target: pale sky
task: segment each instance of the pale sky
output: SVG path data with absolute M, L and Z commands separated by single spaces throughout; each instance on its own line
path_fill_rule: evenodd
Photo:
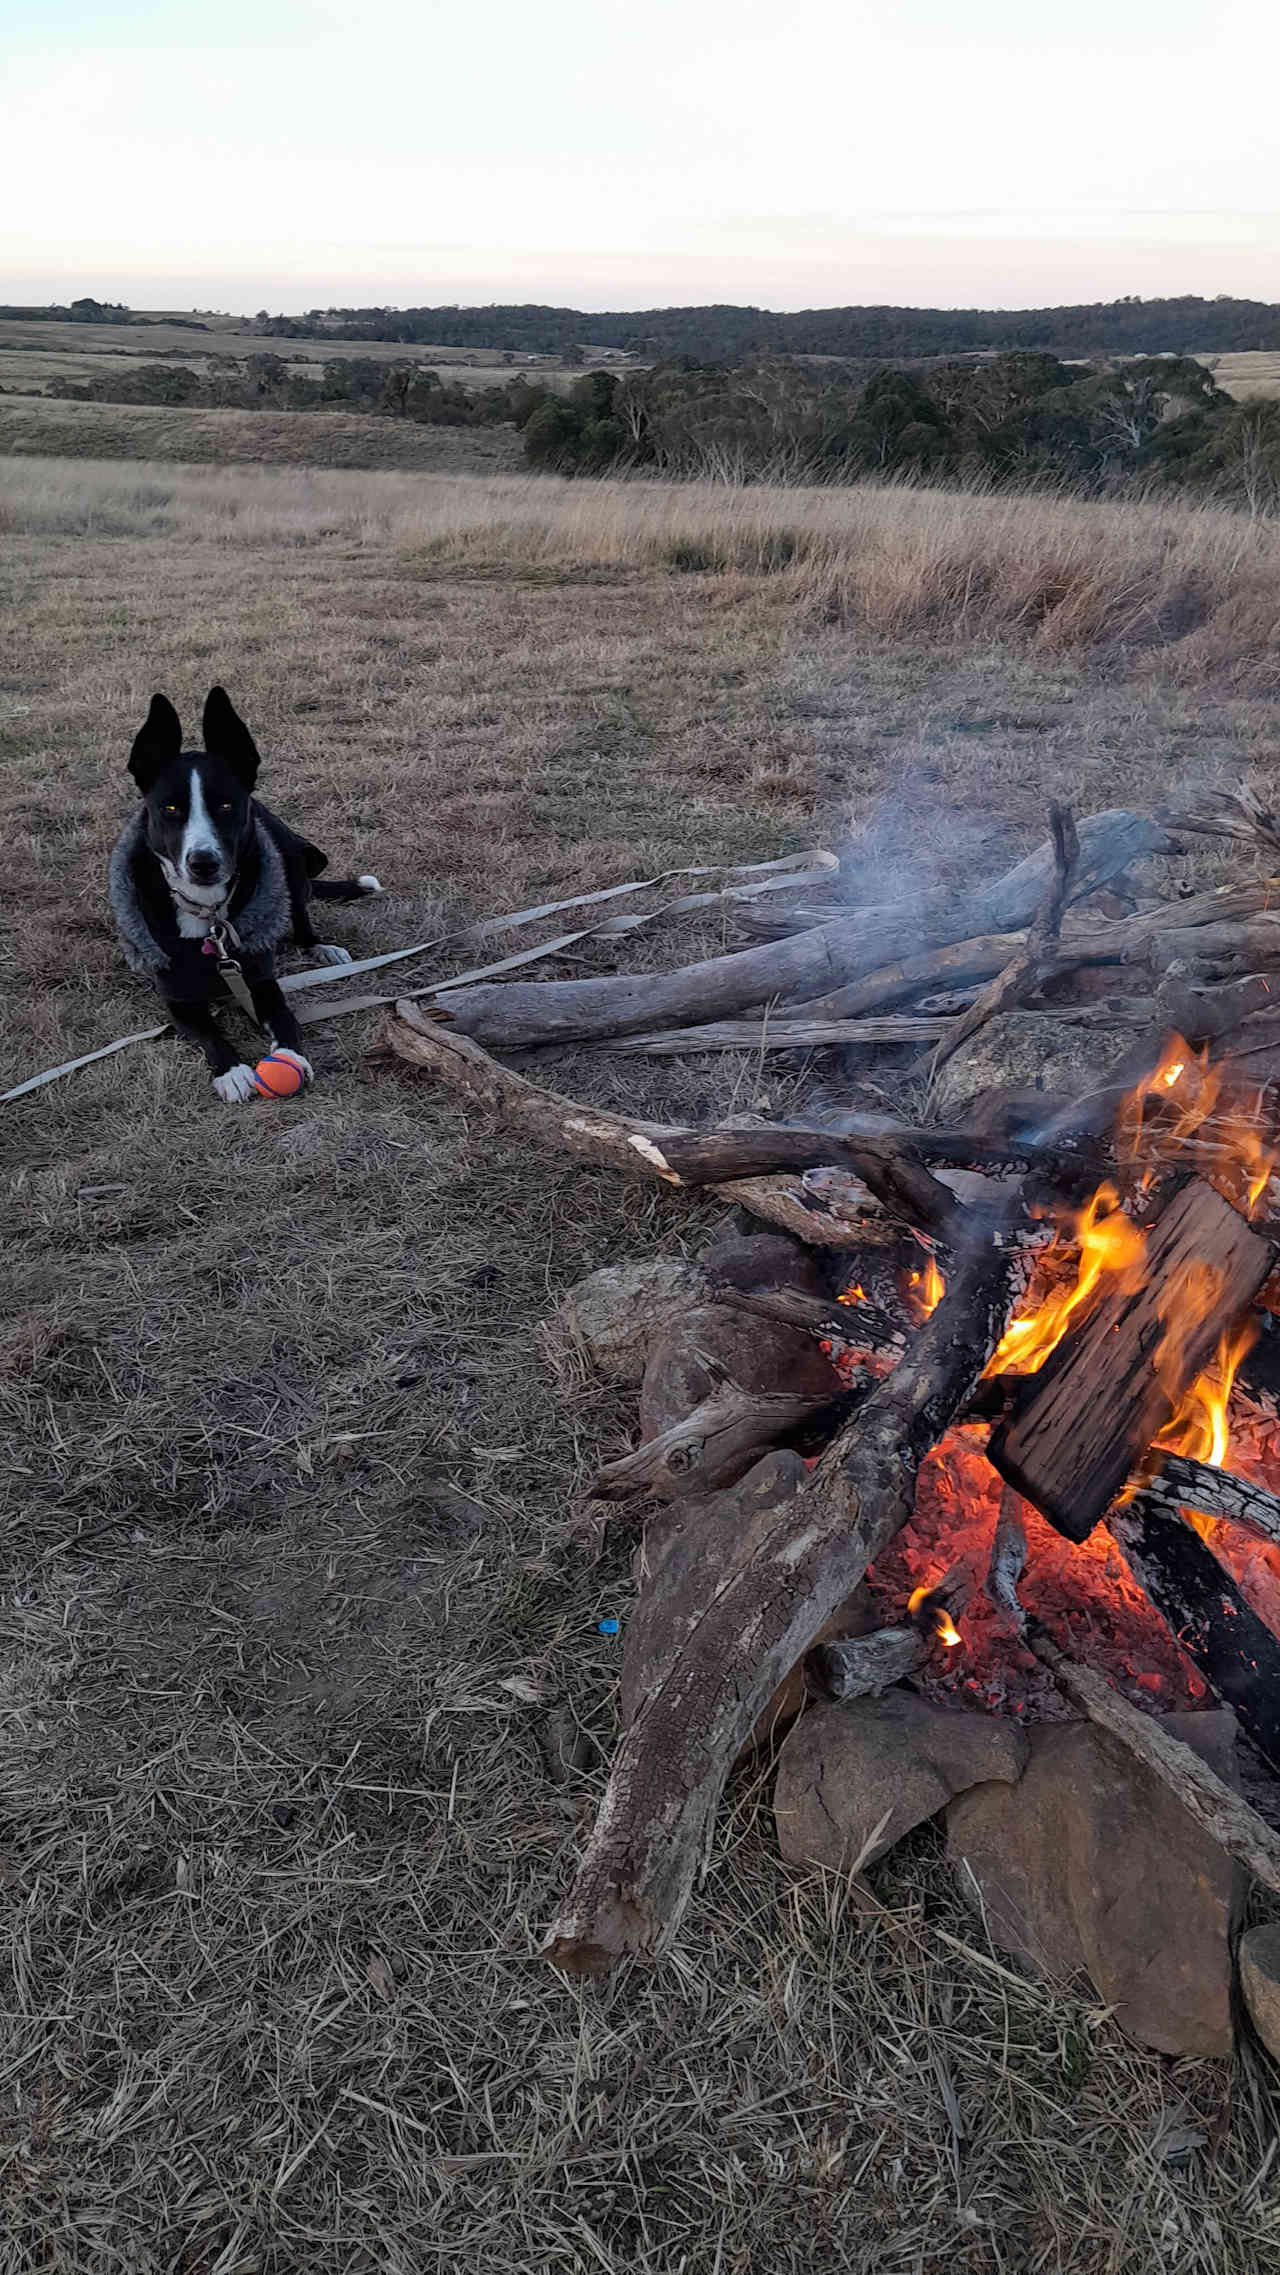
M 1271 0 L 836 0 L 414 0 L 0 0 L 5 89 L 0 117 L 0 298 L 39 301 L 90 293 L 143 306 L 297 309 L 326 304 L 539 301 L 601 309 L 719 301 L 787 308 L 850 303 L 1015 306 L 1188 292 L 1280 299 L 1280 5 Z

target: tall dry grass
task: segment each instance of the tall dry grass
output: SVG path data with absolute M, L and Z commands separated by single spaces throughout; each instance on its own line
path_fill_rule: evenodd
M 1018 638 L 1060 652 L 1108 645 L 1169 650 L 1189 669 L 1243 672 L 1269 686 L 1280 676 L 1280 532 L 1275 525 L 1197 503 L 1110 503 L 1041 495 L 980 495 L 885 485 L 830 489 L 629 481 L 567 482 L 544 476 L 473 476 L 290 468 L 210 468 L 20 458 L 0 463 L 0 526 L 12 533 L 174 537 L 195 545 L 325 542 L 417 559 L 425 571 L 553 580 L 585 572 L 669 572 L 768 583 L 771 599 L 811 620 L 850 625 L 883 637 Z

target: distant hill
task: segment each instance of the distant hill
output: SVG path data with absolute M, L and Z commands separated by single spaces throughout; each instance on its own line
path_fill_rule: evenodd
M 917 309 L 886 306 L 819 309 L 788 313 L 725 304 L 604 314 L 537 305 L 457 306 L 312 310 L 302 317 L 260 316 L 256 328 L 271 335 L 488 348 L 543 354 L 606 347 L 649 358 L 693 357 L 699 360 L 734 361 L 763 356 L 804 355 L 882 359 L 1033 349 L 1069 356 L 1223 352 L 1280 348 L 1280 305 L 1220 296 L 1212 300 L 1188 296 L 1009 311 Z

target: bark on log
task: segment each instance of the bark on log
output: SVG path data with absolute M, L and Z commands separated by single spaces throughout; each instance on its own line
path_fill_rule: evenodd
M 1136 1579 L 1215 1694 L 1234 1709 L 1249 1737 L 1274 1767 L 1280 1771 L 1280 1639 L 1251 1608 L 1233 1579 L 1190 1525 L 1163 1503 L 1140 1493 L 1130 1503 L 1109 1513 L 1107 1526 Z
M 550 1932 L 543 1952 L 553 1965 L 574 1973 L 603 1973 L 626 1955 L 652 1955 L 674 1935 L 706 1850 L 727 1772 L 764 1704 L 911 1513 L 918 1464 L 966 1399 L 1002 1333 L 1027 1274 L 1017 1247 L 985 1250 L 966 1264 L 898 1367 L 829 1448 L 813 1475 L 730 1572 L 667 1671 L 653 1686 L 622 1742 L 570 1896 Z
M 495 1048 L 520 1048 L 556 1042 L 574 1043 L 728 1015 L 775 997 L 813 995 L 845 983 L 928 942 L 939 945 L 985 932 L 1014 929 L 1031 922 L 1053 872 L 1053 849 L 1047 844 L 994 884 L 962 896 L 940 889 L 913 907 L 878 907 L 838 915 L 807 933 L 668 973 L 529 983 L 443 984 L 433 996 L 459 1030 Z M 1172 849 L 1168 836 L 1147 818 L 1118 809 L 1091 816 L 1080 825 L 1080 859 L 1073 884 L 1073 897 L 1090 891 L 1141 854 Z
M 664 1500 L 691 1493 L 709 1494 L 736 1480 L 765 1451 L 780 1442 L 801 1423 L 832 1404 L 831 1399 L 784 1392 L 750 1392 L 731 1382 L 723 1382 L 686 1417 L 637 1446 L 628 1454 L 600 1467 L 589 1489 L 594 1497 L 617 1500 L 647 1493 Z
M 1080 1327 L 1067 1335 L 1036 1377 L 1014 1421 L 994 1434 L 988 1452 L 993 1465 L 1069 1539 L 1082 1541 L 1107 1509 L 1196 1376 L 1211 1358 L 1221 1335 L 1249 1305 L 1271 1269 L 1272 1249 L 1212 1187 L 1193 1177 L 1170 1201 L 1147 1236 L 1141 1263 L 1117 1276 Z
M 721 1192 L 738 1182 L 775 1171 L 842 1164 L 855 1170 L 885 1209 L 920 1230 L 953 1242 L 962 1235 L 966 1213 L 947 1188 L 935 1180 L 897 1137 L 847 1136 L 777 1125 L 698 1132 L 635 1121 L 578 1104 L 503 1067 L 470 1039 L 422 1015 L 414 1003 L 402 1000 L 383 1028 L 386 1044 L 407 1062 L 430 1071 L 479 1106 L 538 1143 L 582 1160 L 648 1180 L 658 1179 L 673 1185 L 708 1185 Z

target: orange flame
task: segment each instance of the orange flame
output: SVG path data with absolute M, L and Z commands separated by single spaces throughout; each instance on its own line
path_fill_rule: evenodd
M 1213 1365 L 1200 1374 L 1180 1401 L 1177 1410 L 1153 1442 L 1155 1447 L 1221 1468 L 1229 1449 L 1229 1403 L 1237 1369 L 1254 1343 L 1258 1331 L 1255 1321 L 1248 1320 L 1222 1337 Z
M 929 1319 L 945 1292 L 945 1282 L 934 1257 L 930 1255 L 923 1270 L 912 1270 L 906 1276 L 902 1293 L 918 1324 Z
M 1117 1189 L 1104 1181 L 1080 1213 L 1067 1237 L 1055 1242 L 1043 1261 L 1050 1269 L 1074 1240 L 1080 1246 L 1075 1282 L 1052 1289 L 1036 1309 L 1011 1323 L 986 1370 L 987 1376 L 1005 1373 L 1024 1375 L 1037 1373 L 1065 1334 L 1072 1320 L 1094 1298 L 1105 1275 L 1122 1274 L 1127 1285 L 1138 1286 L 1145 1253 L 1144 1235 L 1121 1210 Z
M 928 1609 L 934 1623 L 936 1635 L 948 1649 L 961 1644 L 962 1638 L 945 1606 L 940 1603 L 930 1603 Z M 913 1590 L 908 1599 L 908 1614 L 913 1617 L 926 1603 L 933 1590 L 927 1585 L 920 1585 Z
M 1263 1145 L 1258 1126 L 1260 1099 L 1253 1114 L 1246 1112 L 1238 1095 L 1224 1100 L 1222 1070 L 1210 1067 L 1207 1047 L 1197 1055 L 1180 1035 L 1172 1035 L 1155 1069 L 1129 1094 L 1118 1121 L 1116 1145 L 1119 1158 L 1131 1161 L 1152 1155 L 1170 1157 L 1187 1139 L 1197 1138 L 1201 1172 L 1247 1215 L 1253 1212 L 1265 1191 L 1276 1163 L 1275 1149 Z

